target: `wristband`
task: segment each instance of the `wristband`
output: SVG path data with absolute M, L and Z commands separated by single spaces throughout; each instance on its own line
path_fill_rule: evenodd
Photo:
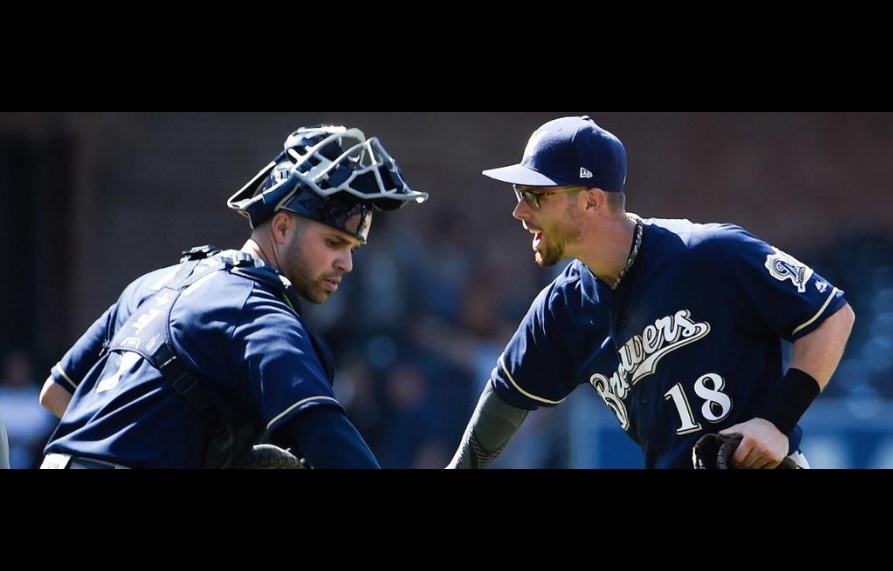
M 818 382 L 810 375 L 799 369 L 791 368 L 787 372 L 774 393 L 763 414 L 757 415 L 771 422 L 785 435 L 789 435 L 809 407 L 821 392 Z

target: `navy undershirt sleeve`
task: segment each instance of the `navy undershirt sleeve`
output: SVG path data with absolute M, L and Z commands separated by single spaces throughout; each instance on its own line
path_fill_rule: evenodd
M 289 440 L 294 441 L 302 456 L 315 469 L 377 469 L 381 467 L 368 445 L 356 428 L 338 408 L 326 406 L 315 406 L 301 412 L 288 421 L 281 429 L 287 432 Z

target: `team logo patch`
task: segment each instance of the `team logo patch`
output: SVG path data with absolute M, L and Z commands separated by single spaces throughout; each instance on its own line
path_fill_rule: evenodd
M 765 264 L 771 276 L 780 281 L 790 280 L 797 288 L 798 292 L 802 293 L 805 292 L 806 284 L 812 276 L 814 272 L 810 267 L 804 264 L 792 256 L 778 249 L 773 247 L 774 254 L 768 255 Z

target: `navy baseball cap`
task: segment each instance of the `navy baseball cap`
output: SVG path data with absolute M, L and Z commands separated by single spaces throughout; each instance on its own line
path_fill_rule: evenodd
M 590 188 L 597 187 L 608 192 L 622 192 L 626 180 L 627 158 L 624 146 L 616 136 L 599 126 L 588 116 L 572 116 L 555 119 L 542 125 L 531 135 L 520 163 L 499 168 L 484 170 L 482 174 L 498 181 L 527 186 L 563 186 L 580 185 Z

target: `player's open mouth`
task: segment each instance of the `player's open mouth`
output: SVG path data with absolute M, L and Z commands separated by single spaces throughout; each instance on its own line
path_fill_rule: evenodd
M 542 232 L 534 232 L 533 240 L 532 245 L 534 250 L 537 250 L 541 243 L 542 243 L 543 239 L 544 236 Z
M 339 281 L 328 280 L 324 280 L 323 283 L 325 290 L 330 293 L 334 293 L 338 289 L 339 285 Z

